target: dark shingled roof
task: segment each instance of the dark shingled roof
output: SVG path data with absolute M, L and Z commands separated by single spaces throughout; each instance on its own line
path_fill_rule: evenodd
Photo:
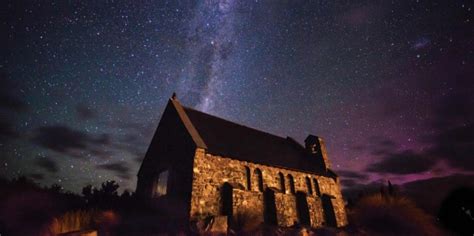
M 327 172 L 322 170 L 321 166 L 318 166 L 316 162 L 299 143 L 290 138 L 285 138 L 244 126 L 183 106 L 185 112 L 201 137 L 210 153 L 244 161 L 273 166 L 298 170 L 333 176 L 332 171 Z

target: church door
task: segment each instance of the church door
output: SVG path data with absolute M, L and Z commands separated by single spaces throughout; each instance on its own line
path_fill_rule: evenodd
M 275 194 L 273 190 L 268 188 L 267 188 L 264 193 L 264 222 L 270 225 L 277 225 L 276 205 L 275 202 Z
M 335 227 L 336 227 L 336 219 L 333 205 L 331 200 L 331 196 L 324 194 L 323 194 L 322 198 L 322 202 L 326 226 Z
M 222 205 L 221 212 L 222 215 L 228 216 L 228 219 L 232 218 L 233 210 L 233 201 L 232 197 L 233 187 L 228 183 L 224 183 L 222 187 L 221 194 Z
M 299 223 L 303 225 L 310 225 L 310 221 L 308 204 L 306 198 L 306 194 L 303 192 L 297 192 L 296 195 L 296 202 L 298 217 Z

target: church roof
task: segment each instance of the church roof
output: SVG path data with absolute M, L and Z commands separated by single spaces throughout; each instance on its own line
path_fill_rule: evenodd
M 235 123 L 203 112 L 190 108 L 182 106 L 176 99 L 171 100 L 175 106 L 188 131 L 198 147 L 206 149 L 209 153 L 243 161 L 272 166 L 297 170 L 331 176 L 336 176 L 332 171 L 326 172 L 307 152 L 302 145 L 289 137 L 285 138 L 252 128 Z

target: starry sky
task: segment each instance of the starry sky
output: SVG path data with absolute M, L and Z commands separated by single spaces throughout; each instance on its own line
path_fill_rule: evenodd
M 343 185 L 349 187 L 388 179 L 396 183 L 474 172 L 474 46 L 473 2 L 469 1 L 406 1 L 260 0 L 256 1 L 207 0 L 193 1 L 3 1 L 2 42 L 0 64 L 0 175 L 9 178 L 25 175 L 44 185 L 60 184 L 67 190 L 78 192 L 86 184 L 97 185 L 106 180 L 117 180 L 123 189 L 135 190 L 136 173 L 171 93 L 176 92 L 182 104 L 252 127 L 285 137 L 290 136 L 301 142 L 310 133 L 325 138 L 333 169 L 341 176 Z

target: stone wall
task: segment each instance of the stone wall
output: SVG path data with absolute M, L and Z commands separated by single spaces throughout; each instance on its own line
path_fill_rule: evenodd
M 237 216 L 248 217 L 247 213 L 248 214 L 253 214 L 252 220 L 255 220 L 257 224 L 264 221 L 263 214 L 263 194 L 256 192 L 248 191 L 237 189 L 233 189 L 232 195 L 233 199 L 232 210 L 234 218 Z
M 291 226 L 297 219 L 296 202 L 289 179 L 293 177 L 294 183 L 294 190 L 306 193 L 311 222 L 312 227 L 317 227 L 321 226 L 324 219 L 320 199 L 314 185 L 314 179 L 318 182 L 321 194 L 327 194 L 334 197 L 332 201 L 335 211 L 337 225 L 342 226 L 347 224 L 343 201 L 339 185 L 334 178 L 306 173 L 283 168 L 279 168 L 241 161 L 211 154 L 202 149 L 197 148 L 195 156 L 193 171 L 193 180 L 190 215 L 192 218 L 210 215 L 222 215 L 222 208 L 221 189 L 225 182 L 245 191 L 233 191 L 234 198 L 233 203 L 250 206 L 263 214 L 263 194 L 259 188 L 259 181 L 257 172 L 262 172 L 263 189 L 272 188 L 275 192 L 275 202 L 277 214 L 277 221 L 280 226 Z M 249 168 L 251 175 L 251 186 L 247 185 L 247 172 L 246 168 Z M 311 186 L 311 191 L 308 189 L 306 177 L 310 180 Z M 281 185 L 281 176 L 284 176 L 284 189 Z M 257 206 L 262 206 L 262 208 L 257 209 Z
M 294 223 L 298 221 L 296 203 L 296 198 L 293 194 L 276 193 L 275 196 L 276 207 L 277 213 L 277 221 L 279 226 L 288 227 L 294 225 Z
M 320 209 L 323 209 L 321 199 L 318 197 L 308 196 L 307 199 L 310 215 L 311 223 L 311 227 L 316 228 L 321 227 L 323 224 L 324 220 L 323 211 Z
M 337 227 L 341 227 L 347 225 L 348 221 L 347 220 L 347 216 L 345 210 L 345 204 L 343 199 L 342 196 L 341 197 L 333 199 L 332 198 L 332 203 L 335 211 Z

